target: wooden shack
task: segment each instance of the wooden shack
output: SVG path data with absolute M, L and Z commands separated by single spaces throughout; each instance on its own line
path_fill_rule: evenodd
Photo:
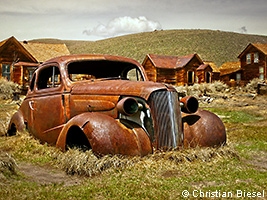
M 240 54 L 238 57 L 240 62 L 240 66 L 242 70 L 242 73 L 241 80 L 246 83 L 255 78 L 259 78 L 261 80 L 266 80 L 267 78 L 267 44 L 254 43 L 250 43 Z
M 222 64 L 220 68 L 220 80 L 230 86 L 242 86 L 245 84 L 244 81 L 241 80 L 241 78 L 243 75 L 243 70 L 241 69 L 240 62 L 236 61 L 237 62 L 227 62 Z
M 191 85 L 195 83 L 199 83 L 210 82 L 212 81 L 212 67 L 208 64 L 204 64 L 203 62 L 197 54 L 192 54 L 184 56 L 169 56 L 163 55 L 147 54 L 142 64 L 147 74 L 149 81 L 160 82 L 176 85 Z
M 3 77 L 18 84 L 22 86 L 22 89 L 26 89 L 31 78 L 31 75 L 35 68 L 41 63 L 51 58 L 62 55 L 66 55 L 71 54 L 65 44 L 51 44 L 31 42 L 24 41 L 20 42 L 13 36 L 9 38 L 0 42 L 0 77 Z

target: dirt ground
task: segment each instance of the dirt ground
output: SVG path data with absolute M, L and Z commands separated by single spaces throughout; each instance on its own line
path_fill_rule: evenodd
M 23 163 L 18 163 L 18 165 L 17 170 L 25 176 L 28 180 L 42 185 L 53 184 L 61 184 L 65 186 L 76 185 L 81 183 L 84 179 L 84 177 L 75 175 L 68 175 L 62 170 L 47 165 L 45 166 L 40 166 L 22 162 Z

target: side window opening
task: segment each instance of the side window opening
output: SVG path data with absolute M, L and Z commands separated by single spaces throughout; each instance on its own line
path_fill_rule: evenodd
M 52 67 L 48 67 L 40 71 L 38 77 L 37 88 L 39 89 L 52 88 L 60 86 L 61 80 L 60 73 L 58 67 L 54 66 L 50 66 Z
M 126 78 L 129 80 L 134 81 L 141 81 L 143 80 L 141 74 L 139 70 L 135 68 L 132 69 L 127 72 Z
M 36 77 L 36 75 L 35 73 L 31 80 L 30 85 L 30 90 L 32 91 L 34 88 L 35 81 Z

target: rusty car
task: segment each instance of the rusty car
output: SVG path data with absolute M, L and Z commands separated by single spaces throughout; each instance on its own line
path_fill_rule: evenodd
M 41 64 L 34 72 L 25 98 L 18 109 L 12 117 L 8 126 L 7 135 L 11 136 L 26 129 L 32 135 L 43 143 L 56 146 L 64 151 L 73 148 L 89 149 L 98 155 L 115 154 L 144 156 L 158 149 L 172 149 L 201 146 L 219 146 L 226 143 L 226 133 L 224 125 L 220 118 L 213 113 L 198 108 L 198 101 L 195 97 L 187 96 L 180 96 L 174 87 L 166 84 L 149 81 L 143 67 L 136 60 L 120 56 L 96 54 L 83 54 L 79 55 L 70 55 L 53 58 Z

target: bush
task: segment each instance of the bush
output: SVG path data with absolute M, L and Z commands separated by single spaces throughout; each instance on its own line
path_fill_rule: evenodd
M 262 83 L 265 81 L 262 81 L 262 80 L 258 78 L 255 78 L 251 80 L 245 87 L 245 89 L 249 92 L 256 92 L 257 90 L 258 83 Z
M 203 95 L 219 93 L 223 93 L 229 89 L 229 86 L 226 84 L 220 81 L 216 81 L 212 83 L 207 83 L 195 84 L 191 86 L 176 86 L 177 91 L 180 92 L 184 92 L 185 94 L 186 95 L 198 97 Z
M 0 99 L 9 99 L 13 98 L 14 94 L 15 93 L 16 93 L 20 92 L 19 85 L 13 82 L 9 81 L 4 78 L 0 78 Z

